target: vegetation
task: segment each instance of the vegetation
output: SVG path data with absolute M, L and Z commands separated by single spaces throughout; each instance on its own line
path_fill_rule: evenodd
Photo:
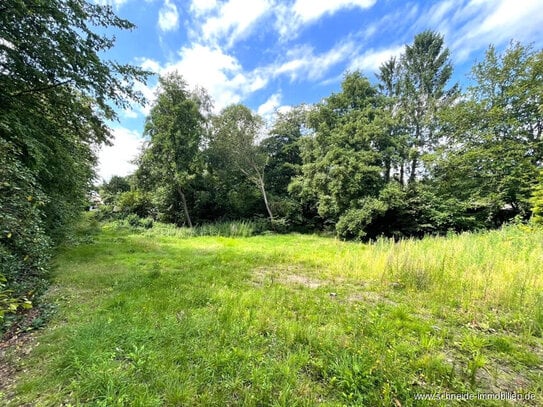
M 145 73 L 139 68 L 102 59 L 100 55 L 114 45 L 113 39 L 92 31 L 105 28 L 132 29 L 132 24 L 115 16 L 111 8 L 84 1 L 62 1 L 14 0 L 2 5 L 0 15 L 0 186 L 0 296 L 6 296 L 18 303 L 28 304 L 43 287 L 42 282 L 52 247 L 62 241 L 86 204 L 86 196 L 92 185 L 96 160 L 94 147 L 108 142 L 110 134 L 105 121 L 116 118 L 114 107 L 126 107 L 131 102 L 143 101 L 141 97 L 133 88 L 134 81 L 145 79 Z M 14 311 L 13 302 L 6 309 L 4 301 L 0 302 L 0 325 L 3 329 L 3 316 L 5 311 Z
M 247 237 L 183 237 L 187 230 L 158 225 L 146 231 L 107 223 L 89 241 L 64 250 L 55 261 L 54 285 L 47 298 L 59 308 L 55 317 L 40 336 L 39 344 L 24 362 L 19 384 L 8 405 L 147 405 L 342 405 L 401 406 L 420 405 L 416 394 L 516 392 L 534 398 L 522 405 L 540 405 L 543 401 L 542 375 L 543 279 L 540 270 L 543 236 L 541 229 L 514 225 L 500 230 L 396 242 L 383 238 L 371 245 L 343 242 L 332 238 L 296 234 Z M 444 405 L 510 405 L 506 401 L 440 402 Z
M 311 106 L 298 106 L 286 113 L 280 113 L 267 132 L 261 118 L 242 105 L 230 105 L 217 114 L 210 113 L 208 96 L 201 90 L 189 91 L 179 75 L 162 78 L 158 99 L 147 122 L 148 145 L 139 159 L 140 166 L 131 182 L 132 190 L 145 192 L 149 206 L 137 215 L 188 226 L 231 220 L 269 218 L 269 228 L 278 231 L 333 231 L 342 238 L 368 240 L 384 236 L 396 238 L 495 228 L 516 217 L 528 221 L 533 209 L 532 193 L 543 160 L 541 106 L 542 52 L 514 42 L 500 54 L 490 46 L 484 59 L 473 67 L 470 86 L 463 92 L 457 84 L 449 84 L 453 68 L 443 37 L 431 30 L 417 35 L 399 58 L 394 58 L 381 65 L 374 85 L 359 72 L 346 72 L 340 91 Z M 172 97 L 176 85 L 185 96 Z M 175 163 L 175 172 L 163 173 Z

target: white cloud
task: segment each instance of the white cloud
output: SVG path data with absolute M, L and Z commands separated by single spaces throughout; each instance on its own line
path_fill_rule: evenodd
M 125 118 L 138 118 L 139 116 L 137 112 L 135 110 L 131 109 L 124 109 L 121 114 Z
M 376 2 L 376 0 L 336 0 L 332 1 L 328 0 L 296 0 L 292 8 L 295 14 L 305 23 L 316 20 L 327 14 L 333 14 L 342 9 L 349 8 L 359 8 L 366 9 L 372 7 Z
M 253 0 L 249 1 L 243 0 L 228 0 L 228 2 L 222 3 L 216 14 L 208 18 L 203 23 L 201 27 L 203 39 L 212 43 L 216 43 L 221 39 L 228 39 L 227 43 L 230 47 L 238 40 L 249 33 L 257 21 L 265 15 L 270 10 L 272 5 L 269 0 Z M 205 10 L 209 11 L 210 7 Z
M 159 12 L 159 17 L 158 22 L 159 28 L 163 31 L 171 31 L 177 29 L 179 24 L 179 14 L 176 5 L 170 0 L 165 0 L 163 5 Z
M 117 9 L 118 9 L 129 0 L 94 0 L 95 3 L 101 5 L 109 5 L 114 7 Z
M 497 0 L 493 1 L 475 0 L 460 2 L 449 0 L 444 0 L 433 3 L 428 9 L 418 10 L 416 22 L 409 22 L 406 17 L 403 24 L 419 31 L 430 28 L 444 35 L 447 45 L 451 50 L 456 64 L 466 61 L 473 53 L 486 48 L 490 43 L 499 46 L 505 44 L 512 39 L 524 42 L 531 42 L 536 38 L 543 39 L 543 9 L 540 0 Z
M 137 61 L 137 62 L 142 69 L 148 70 L 154 73 L 158 73 L 159 72 L 161 68 L 159 62 L 149 58 L 140 58 L 135 60 Z
M 238 103 L 250 94 L 263 88 L 267 85 L 269 78 L 261 70 L 245 71 L 237 59 L 217 47 L 198 44 L 189 47 L 183 47 L 179 53 L 180 60 L 165 67 L 162 72 L 178 71 L 187 81 L 191 87 L 198 85 L 208 90 L 215 102 L 215 109 L 219 110 L 229 104 Z
M 283 74 L 289 75 L 291 80 L 295 80 L 301 78 L 312 80 L 316 80 L 321 78 L 334 66 L 351 57 L 356 52 L 357 46 L 354 42 L 344 42 L 324 53 L 316 55 L 310 47 L 304 46 L 293 49 L 286 53 L 288 60 L 270 69 L 275 76 Z
M 197 15 L 201 15 L 209 12 L 214 9 L 217 5 L 217 1 L 215 0 L 192 0 L 191 4 L 190 9 L 193 12 Z
M 103 146 L 98 153 L 99 160 L 98 165 L 97 172 L 99 179 L 109 180 L 114 175 L 125 176 L 134 172 L 137 167 L 129 162 L 137 157 L 142 145 L 143 140 L 138 132 L 121 127 L 113 128 L 113 133 L 114 137 L 112 146 Z
M 366 9 L 371 8 L 376 2 L 376 0 L 296 0 L 293 4 L 289 5 L 283 4 L 278 4 L 275 9 L 277 19 L 275 27 L 282 38 L 294 38 L 303 25 L 316 21 L 327 15 L 332 15 L 343 9 L 357 8 Z
M 270 96 L 267 101 L 260 105 L 257 110 L 258 114 L 266 119 L 272 116 L 276 110 L 280 107 L 282 97 L 281 93 L 275 93 Z
M 381 64 L 389 59 L 394 56 L 399 56 L 404 50 L 404 45 L 400 46 L 393 46 L 389 48 L 379 50 L 375 50 L 371 49 L 365 52 L 357 57 L 353 59 L 348 68 L 348 70 L 352 71 L 357 70 L 376 73 L 377 72 Z

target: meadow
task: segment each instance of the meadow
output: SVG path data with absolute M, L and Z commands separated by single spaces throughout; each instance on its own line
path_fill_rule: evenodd
M 0 404 L 49 406 L 66 405 L 119 406 L 332 406 L 543 405 L 543 230 L 523 225 L 512 225 L 496 231 L 397 241 L 382 239 L 370 244 L 345 242 L 329 237 L 296 234 L 251 236 L 247 225 L 239 224 L 213 234 L 212 227 L 202 235 L 158 224 L 150 229 L 96 223 L 82 231 L 77 241 L 60 251 L 55 260 L 53 284 L 45 299 L 57 309 L 45 328 L 34 334 L 32 351 L 19 362 L 16 384 L 0 394 Z

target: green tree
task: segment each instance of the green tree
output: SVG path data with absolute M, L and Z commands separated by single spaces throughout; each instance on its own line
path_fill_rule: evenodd
M 149 140 L 139 160 L 140 165 L 137 176 L 141 184 L 150 186 L 172 188 L 180 200 L 185 220 L 189 227 L 193 226 L 187 200 L 187 193 L 192 189 L 195 179 L 202 173 L 204 163 L 201 149 L 205 134 L 205 119 L 201 111 L 202 101 L 198 95 L 190 92 L 184 79 L 177 73 L 172 73 L 160 78 L 158 95 L 146 121 L 144 134 Z
M 349 209 L 356 207 L 365 197 L 376 197 L 384 183 L 382 173 L 382 156 L 376 141 L 383 135 L 379 117 L 382 111 L 376 89 L 358 72 L 346 74 L 342 87 L 342 91 L 327 98 L 309 113 L 309 126 L 314 132 L 304 138 L 302 144 L 302 175 L 296 178 L 291 187 L 306 201 L 315 200 L 319 215 L 333 225 Z
M 530 201 L 532 208 L 532 218 L 534 222 L 539 224 L 543 224 L 543 170 L 540 170 L 538 179 L 538 183 L 533 187 L 532 194 Z
M 223 170 L 223 174 L 238 172 L 257 187 L 261 193 L 268 216 L 273 222 L 274 216 L 268 198 L 265 179 L 265 171 L 268 158 L 258 141 L 263 136 L 263 120 L 244 105 L 237 104 L 226 107 L 216 116 L 212 120 L 211 136 L 209 146 L 209 155 L 217 167 Z
M 261 146 L 269 158 L 266 175 L 266 179 L 269 191 L 276 195 L 287 195 L 288 190 L 288 186 L 294 176 L 299 175 L 302 162 L 299 145 L 299 141 L 303 135 L 307 120 L 307 114 L 308 108 L 303 105 L 295 107 L 284 113 L 278 112 L 272 127 L 267 137 L 262 141 Z
M 404 125 L 406 132 L 406 149 L 401 150 L 404 156 L 406 151 L 410 162 L 408 183 L 413 183 L 417 178 L 417 173 L 421 171 L 421 159 L 424 154 L 436 148 L 440 142 L 439 121 L 439 111 L 452 103 L 458 95 L 458 85 L 446 88 L 453 71 L 449 50 L 444 46 L 443 36 L 432 31 L 425 31 L 415 36 L 413 45 L 406 45 L 404 53 L 400 56 L 400 63 L 396 64 L 393 59 L 381 66 L 380 73 L 381 87 L 386 89 L 389 95 L 397 99 L 397 113 Z
M 443 118 L 451 135 L 450 144 L 438 154 L 433 172 L 441 194 L 454 197 L 464 202 L 469 202 L 470 210 L 481 213 L 490 220 L 498 223 L 515 214 L 528 214 L 531 189 L 543 158 L 542 137 L 543 122 L 539 110 L 542 98 L 541 87 L 543 72 L 540 62 L 543 52 L 534 52 L 531 48 L 514 42 L 500 55 L 493 46 L 489 47 L 484 60 L 474 66 L 472 72 L 473 83 L 462 101 L 444 112 Z
M 104 181 L 102 185 L 99 188 L 100 195 L 104 203 L 110 205 L 115 204 L 120 194 L 131 190 L 131 186 L 129 181 L 129 177 L 124 177 L 115 175 L 108 181 Z

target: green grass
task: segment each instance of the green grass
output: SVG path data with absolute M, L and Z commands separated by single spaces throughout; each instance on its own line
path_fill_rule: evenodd
M 59 307 L 53 322 L 36 337 L 38 344 L 26 360 L 13 397 L 0 403 L 11 405 L 176 406 L 337 406 L 348 405 L 377 406 L 454 405 L 452 401 L 416 401 L 416 393 L 484 393 L 517 392 L 534 394 L 535 400 L 524 405 L 543 405 L 543 274 L 543 231 L 518 225 L 487 233 L 401 241 L 380 240 L 372 245 L 348 243 L 329 238 L 303 235 L 273 235 L 249 237 L 185 236 L 179 231 L 156 228 L 143 232 L 104 225 L 99 232 L 77 246 L 65 250 L 56 258 L 55 281 L 47 297 Z M 458 405 L 509 405 L 504 401 L 458 402 Z

